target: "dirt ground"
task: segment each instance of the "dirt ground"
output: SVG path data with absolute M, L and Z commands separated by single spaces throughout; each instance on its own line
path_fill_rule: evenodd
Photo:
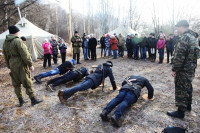
M 130 75 L 140 75 L 148 78 L 155 90 L 155 101 L 146 101 L 140 97 L 137 103 L 130 107 L 122 118 L 123 124 L 121 128 L 115 128 L 108 122 L 102 122 L 99 115 L 108 102 L 118 94 L 118 91 L 110 91 L 109 88 L 111 85 L 107 77 L 104 92 L 99 88 L 78 93 L 69 99 L 66 105 L 61 104 L 57 96 L 58 91 L 54 92 L 50 92 L 46 90 L 44 85 L 46 81 L 54 77 L 50 77 L 43 79 L 43 84 L 36 84 L 34 80 L 34 87 L 37 97 L 45 99 L 42 103 L 32 107 L 29 99 L 25 93 L 25 89 L 22 90 L 25 98 L 28 102 L 22 107 L 17 107 L 18 101 L 14 92 L 9 74 L 9 70 L 5 67 L 0 67 L 0 132 L 37 132 L 41 133 L 48 132 L 84 133 L 160 133 L 166 126 L 177 126 L 187 128 L 192 133 L 200 133 L 200 97 L 200 64 L 196 71 L 196 76 L 193 82 L 193 89 L 194 87 L 192 110 L 191 112 L 186 112 L 185 118 L 181 120 L 166 116 L 166 112 L 170 110 L 176 110 L 174 102 L 174 80 L 171 74 L 171 65 L 166 63 L 166 59 L 162 65 L 148 61 L 143 61 L 124 58 L 119 58 L 115 60 L 111 59 L 114 65 L 113 70 L 117 85 L 120 86 L 124 78 Z M 35 69 L 31 76 L 48 71 L 57 66 L 54 64 L 52 68 L 42 69 L 42 59 L 34 63 Z M 77 68 L 84 66 L 90 69 L 92 65 L 96 65 L 104 62 L 109 59 L 103 59 L 98 57 L 97 61 L 82 61 L 82 65 L 76 65 Z M 56 89 L 66 89 L 79 83 L 70 82 L 70 83 L 61 85 Z M 144 88 L 141 95 L 146 94 L 148 89 Z M 62 61 L 59 57 L 59 63 Z M 114 113 L 112 112 L 110 116 Z

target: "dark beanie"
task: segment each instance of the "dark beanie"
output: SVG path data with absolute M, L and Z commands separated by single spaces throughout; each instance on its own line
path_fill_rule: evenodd
M 180 20 L 180 22 L 179 20 L 175 26 L 178 27 L 183 27 L 181 26 L 185 27 L 189 27 L 189 22 L 188 24 L 187 20 Z
M 75 31 L 75 34 L 79 32 L 77 31 Z
M 23 35 L 21 38 L 22 41 L 26 41 L 26 39 Z
M 14 34 L 20 31 L 18 27 L 14 26 L 10 26 L 8 27 L 9 31 L 10 34 Z

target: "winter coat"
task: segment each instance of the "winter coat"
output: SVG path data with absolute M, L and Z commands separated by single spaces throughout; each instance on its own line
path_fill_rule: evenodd
M 88 43 L 89 49 L 96 49 L 97 43 L 97 42 L 96 38 L 90 38 Z
M 112 71 L 112 69 L 110 68 L 111 67 L 103 64 L 103 67 L 102 65 L 98 65 L 98 66 L 94 72 L 86 77 L 85 80 L 89 79 L 93 79 L 92 80 L 94 84 L 95 85 L 91 88 L 93 89 L 97 88 L 107 76 L 108 77 L 110 78 L 110 81 L 114 90 L 116 89 L 116 85 L 115 81 Z
M 125 45 L 125 37 L 121 36 L 121 38 L 119 35 L 118 40 L 119 38 L 118 42 L 119 46 L 120 46 L 124 47 Z
M 82 40 L 80 36 L 73 36 L 71 40 L 73 49 L 73 53 L 80 53 L 80 47 L 82 47 Z M 79 41 L 76 39 L 81 39 Z
M 50 44 L 52 45 L 52 54 L 53 54 L 57 55 L 58 53 L 58 42 L 55 40 L 50 40 Z
M 110 41 L 111 49 L 112 50 L 117 50 L 119 48 L 117 47 L 118 41 L 116 37 L 113 38 L 112 37 Z
M 83 40 L 82 45 L 83 48 L 88 48 L 88 41 L 89 43 L 88 39 L 84 38 L 81 40 Z
M 84 78 L 84 77 L 89 75 L 89 72 L 87 68 L 83 67 L 79 68 L 81 69 L 74 69 L 73 71 L 77 72 L 78 75 L 77 75 L 75 79 L 72 80 L 76 82 L 79 81 Z
M 148 46 L 148 40 L 145 36 L 142 40 L 141 44 L 140 42 L 140 47 L 142 47 L 143 48 Z
M 131 39 L 127 38 L 126 40 L 126 44 L 127 50 L 132 48 L 133 45 L 131 43 Z
M 70 69 L 74 69 L 72 68 L 74 67 L 71 62 L 67 61 L 64 62 L 56 68 L 60 69 L 58 70 L 60 71 L 60 75 L 61 75 L 69 71 L 69 67 Z
M 105 45 L 106 47 L 110 47 L 110 42 L 111 38 L 110 37 L 106 37 L 105 40 Z
M 44 50 L 43 54 L 52 54 L 52 45 L 51 44 L 47 42 L 48 43 L 43 43 L 42 46 Z
M 100 42 L 101 44 L 101 48 L 105 48 L 105 37 L 101 37 Z
M 64 53 L 66 53 L 67 45 L 66 47 L 65 43 L 60 43 L 59 48 L 61 54 Z
M 159 39 L 157 43 L 157 49 L 164 49 L 165 45 L 165 40 L 163 39 Z
M 141 41 L 140 42 L 141 39 L 137 37 L 133 37 L 132 39 L 134 46 L 138 46 Z
M 172 51 L 173 49 L 172 39 L 168 40 L 166 42 L 166 47 L 168 51 Z
M 172 51 L 174 51 L 174 48 L 180 37 L 178 36 L 174 36 L 172 40 L 172 49 L 173 47 Z
M 153 98 L 154 93 L 154 89 L 150 83 L 149 83 L 148 79 L 145 78 L 141 76 L 132 76 L 134 75 L 131 76 L 127 79 L 122 82 L 122 86 L 120 90 L 124 90 L 123 89 L 132 91 L 136 96 L 138 98 L 140 97 L 141 89 L 145 87 L 147 88 L 148 92 L 148 97 L 149 99 Z M 131 80 L 132 79 L 136 79 L 136 81 L 129 82 L 131 83 L 131 85 L 127 83 L 127 80 Z
M 149 48 L 156 48 L 157 44 L 157 39 L 155 38 L 151 38 L 149 41 Z

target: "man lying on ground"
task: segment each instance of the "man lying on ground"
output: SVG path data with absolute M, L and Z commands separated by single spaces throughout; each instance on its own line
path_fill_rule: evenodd
M 75 65 L 75 60 L 73 59 L 69 61 L 66 61 L 57 67 L 50 71 L 42 73 L 38 75 L 34 76 L 34 80 L 35 79 L 37 83 L 41 83 L 41 79 L 46 77 L 53 76 L 59 74 L 61 75 L 64 74 L 69 71 L 73 70 L 74 66 L 72 65 Z
M 122 86 L 120 90 L 118 95 L 112 100 L 108 103 L 107 107 L 103 109 L 102 114 L 101 112 L 100 116 L 103 121 L 109 121 L 109 119 L 107 115 L 119 104 L 119 105 L 111 118 L 111 120 L 114 125 L 114 126 L 119 127 L 121 126 L 121 124 L 119 120 L 120 118 L 128 107 L 137 102 L 138 97 L 139 98 L 141 91 L 141 90 L 143 87 L 147 87 L 148 93 L 148 99 L 152 99 L 154 94 L 154 90 L 152 86 L 147 79 L 141 76 L 133 76 L 133 75 L 127 78 L 122 82 Z
M 63 90 L 59 90 L 58 95 L 59 98 L 61 102 L 62 103 L 64 104 L 68 98 L 69 98 L 77 92 L 79 91 L 83 91 L 87 90 L 91 88 L 94 89 L 98 87 L 106 77 L 109 77 L 110 79 L 111 85 L 112 83 L 113 90 L 116 90 L 117 87 L 116 86 L 115 80 L 113 75 L 111 67 L 113 66 L 113 63 L 110 61 L 106 61 L 108 62 L 101 64 L 103 65 L 98 65 L 98 66 L 94 72 L 88 76 L 78 85 L 72 88 L 67 89 Z
M 66 83 L 73 80 L 74 81 L 76 82 L 79 81 L 84 78 L 84 77 L 89 75 L 88 69 L 84 68 L 86 67 L 82 67 L 79 69 L 75 69 L 71 71 L 67 72 L 67 73 L 60 77 L 57 77 L 48 81 L 46 85 L 47 89 L 51 90 L 49 91 L 53 91 L 57 90 L 55 88 L 55 86 L 59 86 L 58 85 Z

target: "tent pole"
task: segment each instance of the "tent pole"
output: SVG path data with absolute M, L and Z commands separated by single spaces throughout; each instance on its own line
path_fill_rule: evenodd
M 23 28 L 23 23 L 20 10 L 19 7 L 20 6 L 17 7 L 19 15 L 21 21 L 21 25 Z
M 72 54 L 72 46 L 71 39 L 72 35 L 71 28 L 71 0 L 69 0 L 69 43 L 71 47 L 71 56 Z

